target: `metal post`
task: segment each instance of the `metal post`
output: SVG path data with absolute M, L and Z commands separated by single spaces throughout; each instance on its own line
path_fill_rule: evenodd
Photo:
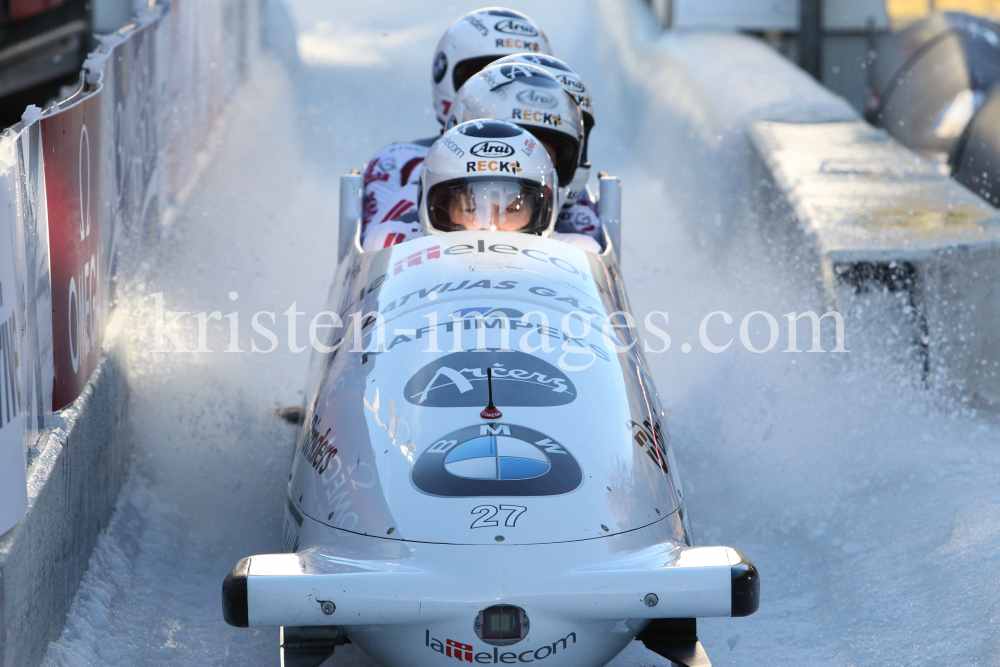
M 621 261 L 622 252 L 621 243 L 621 184 L 619 179 L 601 172 L 599 176 L 599 200 L 598 205 L 599 215 L 607 242 L 613 246 L 619 262 Z
M 818 81 L 822 81 L 823 15 L 822 0 L 800 0 L 800 27 L 798 40 L 799 52 L 799 63 L 801 68 L 810 74 Z
M 349 253 L 353 245 L 360 242 L 360 231 L 362 215 L 362 176 L 358 174 L 349 174 L 341 176 L 339 212 L 340 216 L 338 243 L 338 261 L 342 262 Z

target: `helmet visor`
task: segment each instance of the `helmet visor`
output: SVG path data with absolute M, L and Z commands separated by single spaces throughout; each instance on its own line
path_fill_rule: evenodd
M 520 125 L 539 139 L 546 148 L 549 153 L 557 173 L 560 188 L 568 186 L 572 180 L 577 166 L 580 160 L 580 142 L 564 133 L 536 126 Z
M 428 215 L 431 226 L 442 232 L 470 230 L 508 231 L 538 234 L 547 229 L 554 203 L 553 189 L 528 180 L 492 180 L 487 177 L 483 179 L 459 179 L 439 184 L 431 188 L 428 197 Z
M 496 60 L 503 57 L 503 55 L 488 55 L 467 59 L 457 63 L 454 67 L 452 76 L 454 89 L 457 92 L 466 81 Z

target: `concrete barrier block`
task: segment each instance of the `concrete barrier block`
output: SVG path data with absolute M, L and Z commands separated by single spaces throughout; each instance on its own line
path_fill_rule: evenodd
M 1000 338 L 994 334 L 1000 325 L 1000 219 L 997 210 L 879 130 L 860 122 L 799 124 L 759 121 L 750 126 L 749 136 L 779 199 L 785 200 L 792 214 L 789 222 L 775 216 L 773 207 L 759 216 L 770 234 L 801 237 L 819 260 L 824 290 L 833 308 L 846 309 L 850 298 L 867 283 L 875 283 L 891 291 L 907 290 L 922 326 L 921 341 L 926 349 L 928 381 L 957 390 L 966 399 L 977 405 L 1000 405 Z
M 128 394 L 124 363 L 115 348 L 107 348 L 81 397 L 52 418 L 46 428 L 28 472 L 28 510 L 16 526 L 0 537 L 0 664 L 4 667 L 31 667 L 41 662 L 48 642 L 57 639 L 99 533 L 106 525 L 125 477 L 130 453 L 125 424 Z

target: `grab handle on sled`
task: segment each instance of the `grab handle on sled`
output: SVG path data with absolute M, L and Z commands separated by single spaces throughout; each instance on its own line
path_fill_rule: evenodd
M 621 241 L 621 182 L 617 177 L 613 177 L 602 171 L 599 175 L 599 198 L 598 207 L 599 215 L 607 242 L 612 245 L 620 263 L 622 254 Z
M 355 170 L 350 174 L 341 176 L 340 186 L 338 251 L 338 262 L 342 262 L 354 245 L 360 246 L 360 233 L 362 214 L 362 175 Z

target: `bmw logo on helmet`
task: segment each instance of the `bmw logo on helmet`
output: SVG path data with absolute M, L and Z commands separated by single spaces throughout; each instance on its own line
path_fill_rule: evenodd
M 443 79 L 446 73 L 448 65 L 447 57 L 443 51 L 439 51 L 435 59 L 433 67 L 433 76 L 435 83 L 440 83 Z
M 573 456 L 559 443 L 539 431 L 512 424 L 491 423 L 470 426 L 452 432 L 433 443 L 415 462 L 412 472 L 412 482 L 417 489 L 429 495 L 447 497 L 508 496 L 548 496 L 565 494 L 575 490 L 582 482 L 582 470 Z

